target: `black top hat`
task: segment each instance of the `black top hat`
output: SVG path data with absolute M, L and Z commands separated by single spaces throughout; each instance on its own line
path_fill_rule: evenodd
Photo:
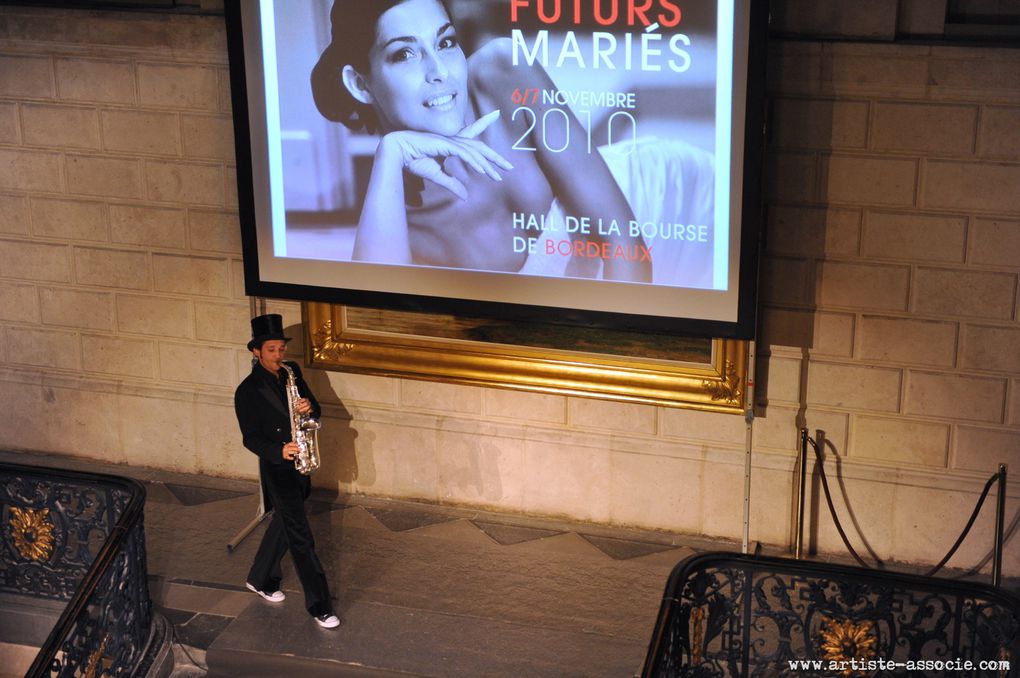
M 282 316 L 278 314 L 268 314 L 255 317 L 251 319 L 252 335 L 252 339 L 246 344 L 249 351 L 260 347 L 265 341 L 274 340 L 290 341 L 291 338 L 284 336 L 283 329 Z

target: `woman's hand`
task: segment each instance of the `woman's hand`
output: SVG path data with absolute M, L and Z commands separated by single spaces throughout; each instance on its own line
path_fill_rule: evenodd
M 499 170 L 513 170 L 513 165 L 477 137 L 499 117 L 500 113 L 496 110 L 480 118 L 451 137 L 416 131 L 398 131 L 387 134 L 381 141 L 377 159 L 387 159 L 398 162 L 408 172 L 423 179 L 431 181 L 446 189 L 461 199 L 468 199 L 467 189 L 462 182 L 445 171 L 441 161 L 446 158 L 456 157 L 473 170 L 496 181 L 503 181 Z

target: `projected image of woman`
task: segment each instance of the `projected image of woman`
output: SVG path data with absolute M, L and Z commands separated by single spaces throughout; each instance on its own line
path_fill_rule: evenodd
M 356 131 L 364 130 L 380 136 L 354 241 L 353 260 L 377 263 L 413 264 L 476 270 L 603 278 L 617 281 L 653 282 L 653 263 L 641 237 L 626 231 L 599 234 L 593 225 L 586 234 L 558 232 L 560 252 L 549 257 L 546 242 L 533 243 L 531 254 L 513 236 L 538 236 L 537 229 L 525 233 L 521 226 L 529 217 L 547 215 L 554 204 L 566 215 L 627 225 L 636 216 L 607 163 L 583 143 L 547 135 L 530 153 L 512 149 L 529 131 L 526 116 L 513 117 L 512 92 L 521 86 L 554 90 L 550 77 L 538 66 L 513 65 L 509 39 L 493 40 L 466 57 L 444 0 L 335 0 L 332 11 L 332 38 L 311 75 L 316 106 L 323 115 Z M 572 113 L 568 118 L 571 140 L 583 139 L 586 133 Z M 551 258 L 566 267 L 557 273 L 547 269 Z M 541 100 L 533 106 L 540 120 L 545 110 Z

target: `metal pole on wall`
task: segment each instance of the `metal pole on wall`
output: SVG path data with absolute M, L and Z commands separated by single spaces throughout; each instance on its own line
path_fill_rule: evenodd
M 1001 587 L 1005 510 L 1005 501 L 1007 478 L 1007 465 L 999 464 L 997 493 L 997 504 L 995 524 L 995 540 L 993 554 L 993 565 L 992 580 L 995 587 Z
M 799 462 L 800 470 L 798 475 L 799 487 L 798 499 L 795 522 L 796 522 L 796 529 L 794 545 L 794 557 L 799 560 L 802 555 L 806 481 L 807 454 L 808 440 L 808 430 L 805 428 L 800 430 L 800 451 Z
M 745 395 L 745 421 L 746 425 L 743 518 L 742 554 L 747 554 L 749 550 L 751 473 L 752 465 L 752 438 L 754 414 L 754 386 L 755 364 L 755 341 L 751 339 L 748 343 L 748 358 Z

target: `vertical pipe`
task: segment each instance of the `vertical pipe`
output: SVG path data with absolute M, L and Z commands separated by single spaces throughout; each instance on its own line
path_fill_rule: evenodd
M 794 558 L 799 560 L 802 556 L 806 480 L 807 453 L 808 443 L 808 432 L 806 428 L 800 430 L 800 453 L 799 468 L 800 466 L 798 481 L 799 485 L 797 509 L 796 514 L 796 527 L 794 549 Z
M 1000 464 L 998 474 L 996 521 L 995 522 L 995 535 L 992 580 L 995 587 L 1001 587 L 1005 510 L 1005 503 L 1007 472 L 1006 464 Z
M 748 344 L 747 372 L 745 386 L 745 424 L 746 428 L 745 443 L 745 462 L 744 485 L 742 551 L 743 555 L 749 553 L 750 502 L 752 461 L 752 441 L 754 410 L 755 344 L 753 339 Z

